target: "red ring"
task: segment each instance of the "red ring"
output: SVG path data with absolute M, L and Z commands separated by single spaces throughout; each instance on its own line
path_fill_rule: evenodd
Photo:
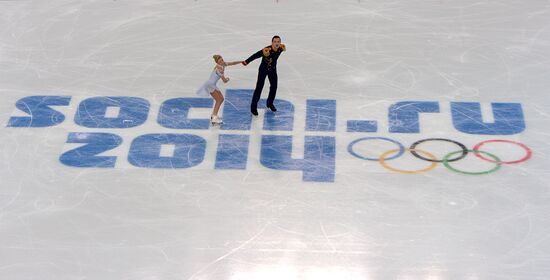
M 499 164 L 514 164 L 524 162 L 530 159 L 532 155 L 532 150 L 528 147 L 525 144 L 509 140 L 486 140 L 475 145 L 473 149 L 475 151 L 476 151 L 474 154 L 478 157 L 486 161 Z M 509 143 L 518 145 L 526 151 L 526 155 L 522 158 L 518 160 L 512 161 L 505 161 L 507 162 L 501 161 L 497 161 L 486 158 L 484 156 L 477 152 L 482 145 L 487 144 L 485 143 L 490 143 L 492 142 Z

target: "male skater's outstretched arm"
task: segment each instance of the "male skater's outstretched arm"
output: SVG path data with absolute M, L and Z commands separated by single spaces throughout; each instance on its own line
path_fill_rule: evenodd
M 246 66 L 247 65 L 251 62 L 255 60 L 256 59 L 260 58 L 262 55 L 262 50 L 259 51 L 250 56 L 249 58 L 242 62 L 242 64 Z

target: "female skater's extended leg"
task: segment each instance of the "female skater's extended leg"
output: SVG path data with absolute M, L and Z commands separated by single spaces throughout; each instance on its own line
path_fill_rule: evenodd
M 217 116 L 220 108 L 223 102 L 224 102 L 224 98 L 221 92 L 217 90 L 214 90 L 211 94 L 215 101 L 215 103 L 213 111 L 213 115 Z
M 223 122 L 221 118 L 218 115 L 219 110 L 224 100 L 224 98 L 220 91 L 216 90 L 214 90 L 211 94 L 215 101 L 215 103 L 211 119 L 212 124 L 220 124 Z

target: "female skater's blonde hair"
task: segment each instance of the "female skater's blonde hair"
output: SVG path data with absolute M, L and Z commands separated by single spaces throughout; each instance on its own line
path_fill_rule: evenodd
M 214 57 L 213 58 L 216 63 L 218 62 L 218 61 L 221 57 L 221 55 L 216 54 L 212 56 Z

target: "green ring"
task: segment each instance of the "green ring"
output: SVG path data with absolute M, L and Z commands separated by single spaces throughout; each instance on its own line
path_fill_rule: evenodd
M 459 153 L 463 153 L 463 149 L 458 151 L 452 152 L 446 155 L 443 159 L 443 163 L 446 168 L 454 172 L 459 173 L 470 175 L 483 175 L 491 173 L 496 171 L 500 169 L 501 165 L 501 161 L 497 156 L 487 152 L 481 151 L 467 150 L 468 153 L 481 153 L 486 155 L 492 158 L 497 162 L 495 167 L 487 171 L 475 172 L 462 171 L 451 166 L 448 161 L 450 157 L 454 155 Z

